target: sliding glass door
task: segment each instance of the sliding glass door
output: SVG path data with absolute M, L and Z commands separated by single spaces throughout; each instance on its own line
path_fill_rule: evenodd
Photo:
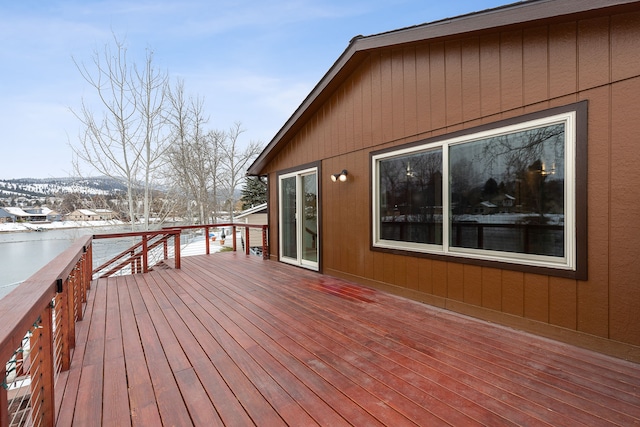
M 280 261 L 302 266 L 316 270 L 318 269 L 319 248 L 318 231 L 318 192 L 317 169 L 313 168 L 279 176 L 280 248 Z

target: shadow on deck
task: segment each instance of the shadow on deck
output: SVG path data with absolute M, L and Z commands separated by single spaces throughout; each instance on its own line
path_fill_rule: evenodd
M 64 392 L 57 416 L 57 425 L 107 425 L 299 426 L 450 425 L 564 425 L 640 425 L 640 366 L 610 357 L 424 305 L 313 272 L 236 253 L 183 257 L 181 270 L 170 269 L 100 280 L 90 291 L 84 320 L 77 324 L 77 341 L 71 369 L 60 378 Z

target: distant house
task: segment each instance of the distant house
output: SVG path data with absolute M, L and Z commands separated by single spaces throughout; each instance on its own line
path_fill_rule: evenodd
M 48 222 L 49 221 L 62 221 L 63 218 L 61 214 L 58 212 L 54 210 L 48 210 L 46 213 Z
M 96 213 L 90 210 L 86 209 L 77 209 L 64 216 L 65 220 L 72 221 L 84 221 L 97 220 L 98 217 Z
M 515 197 L 508 194 L 505 194 L 502 200 L 502 208 L 504 212 L 511 212 L 512 210 L 515 205 Z
M 625 357 L 630 354 L 640 361 L 640 221 L 640 198 L 632 196 L 640 185 L 640 163 L 638 105 L 640 97 L 640 2 L 627 0 L 532 0 L 374 35 L 355 37 L 251 166 L 248 174 L 268 177 L 270 254 L 273 259 L 385 290 L 448 309 Z M 517 205 L 517 214 L 540 221 L 488 225 L 469 236 L 458 236 L 454 221 L 481 198 L 486 183 L 496 181 L 502 193 L 516 196 L 501 203 Z M 429 212 L 429 206 L 442 206 L 442 213 Z M 395 206 L 401 215 L 391 221 Z
M 26 211 L 21 208 L 15 207 L 4 207 L 0 209 L 0 222 L 47 222 L 47 215 L 41 212 L 37 213 L 31 213 Z
M 488 201 L 482 201 L 482 202 L 475 206 L 474 209 L 473 213 L 475 214 L 479 214 L 484 215 L 496 213 L 498 210 L 498 206 Z
M 25 208 L 24 211 L 30 214 L 44 215 L 45 219 L 44 220 L 48 222 L 59 221 L 62 219 L 62 215 L 55 211 L 47 207 L 39 207 L 37 208 Z
M 117 215 L 114 211 L 107 209 L 95 209 L 94 211 L 98 217 L 99 220 L 110 220 L 117 219 Z
M 267 213 L 268 211 L 266 202 L 264 203 L 245 210 L 234 217 L 234 222 L 250 224 L 266 225 L 268 220 Z M 262 250 L 262 230 L 255 228 L 250 228 L 249 241 L 251 248 L 254 253 L 261 254 Z M 244 233 L 243 235 L 243 246 L 244 244 Z
M 93 210 L 83 209 L 78 209 L 70 213 L 65 216 L 65 219 L 69 221 L 97 221 L 112 220 L 117 218 L 117 215 L 113 211 L 106 209 L 97 209 Z

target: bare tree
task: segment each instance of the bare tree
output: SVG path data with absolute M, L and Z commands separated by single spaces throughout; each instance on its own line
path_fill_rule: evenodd
M 226 136 L 225 132 L 217 130 L 212 130 L 207 133 L 209 145 L 207 152 L 207 159 L 210 173 L 209 178 L 210 186 L 211 190 L 210 197 L 214 214 L 217 218 L 218 211 L 220 210 L 219 201 L 219 190 L 221 179 L 221 175 L 224 168 L 222 168 L 222 147 L 226 140 Z
M 163 165 L 165 158 L 165 153 L 168 147 L 169 134 L 165 119 L 166 97 L 169 92 L 168 77 L 167 73 L 158 70 L 152 65 L 153 52 L 148 50 L 146 60 L 141 68 L 134 65 L 136 85 L 134 87 L 138 89 L 137 97 L 139 101 L 140 120 L 142 124 L 142 139 L 143 147 L 141 156 L 144 176 L 144 195 L 143 199 L 144 207 L 144 221 L 145 229 L 149 229 L 149 224 L 151 197 L 151 188 L 154 176 Z
M 153 174 L 163 160 L 167 141 L 164 120 L 165 99 L 168 88 L 168 75 L 153 66 L 153 51 L 147 49 L 143 67 L 130 65 L 125 44 L 114 35 L 114 45 L 105 45 L 103 51 L 94 50 L 91 67 L 74 59 L 76 66 L 82 76 L 95 91 L 103 111 L 97 115 L 83 99 L 80 111 L 73 111 L 84 127 L 81 133 L 78 145 L 72 145 L 76 171 L 80 171 L 79 160 L 89 165 L 101 174 L 123 181 L 127 187 L 127 204 L 133 229 L 138 205 L 134 195 L 142 185 L 144 211 L 143 216 L 145 230 L 149 225 L 150 188 Z
M 180 188 L 194 200 L 197 206 L 200 223 L 208 223 L 211 211 L 211 194 L 215 194 L 216 180 L 211 178 L 215 177 L 217 161 L 217 151 L 218 136 L 213 132 L 207 132 L 204 127 L 208 120 L 203 111 L 203 100 L 198 98 L 185 99 L 183 82 L 179 82 L 175 89 L 170 92 L 170 99 L 171 107 L 168 117 L 172 127 L 172 145 L 168 152 L 168 161 L 170 180 L 176 187 Z
M 236 200 L 236 191 L 245 179 L 247 166 L 262 150 L 262 144 L 252 141 L 246 147 L 242 148 L 239 141 L 239 137 L 244 131 L 240 123 L 236 122 L 229 130 L 226 134 L 226 138 L 220 146 L 221 156 L 221 171 L 220 180 L 224 187 L 226 198 L 225 202 L 229 203 L 230 211 L 230 221 L 233 222 L 233 212 Z

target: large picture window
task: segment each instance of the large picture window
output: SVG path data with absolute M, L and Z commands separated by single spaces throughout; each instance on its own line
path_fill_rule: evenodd
M 494 125 L 372 154 L 372 168 L 373 246 L 381 249 L 404 250 L 476 260 L 575 271 L 577 267 L 577 226 L 583 216 L 576 214 L 577 127 L 579 107 L 573 106 Z

